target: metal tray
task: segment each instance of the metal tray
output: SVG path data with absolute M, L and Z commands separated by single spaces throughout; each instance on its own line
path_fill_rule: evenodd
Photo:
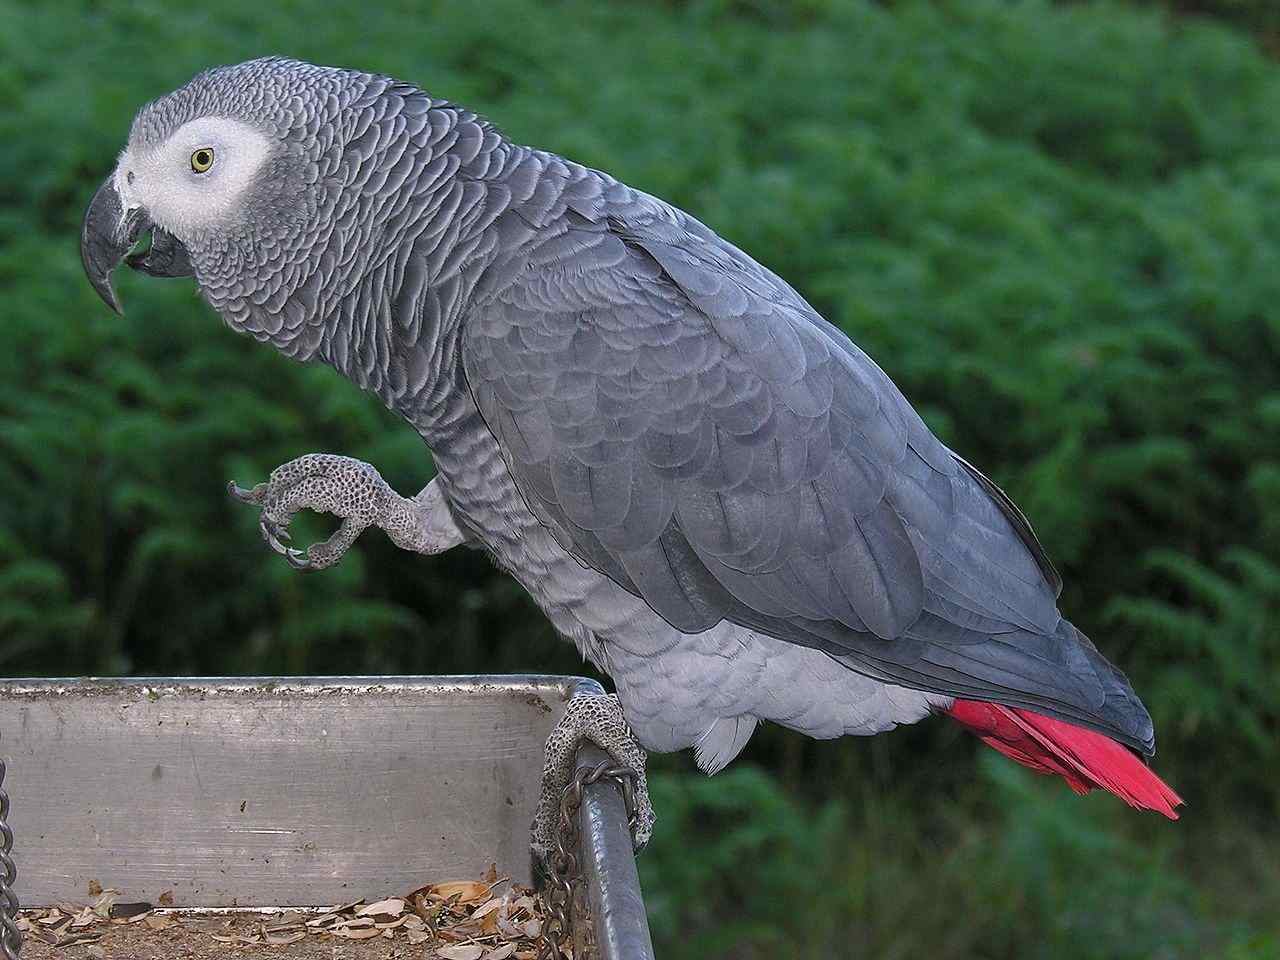
M 0 680 L 0 723 L 19 875 L 15 888 L 24 906 L 85 899 L 91 881 L 121 890 L 127 898 L 198 908 L 320 905 L 411 888 L 424 880 L 480 876 L 490 864 L 521 882 L 532 880 L 527 835 L 539 788 L 544 743 L 570 695 L 602 692 L 593 680 L 552 676 L 462 676 L 454 677 L 196 678 Z M 587 789 L 580 817 L 583 867 L 597 948 L 605 958 L 652 956 L 620 792 L 604 781 Z

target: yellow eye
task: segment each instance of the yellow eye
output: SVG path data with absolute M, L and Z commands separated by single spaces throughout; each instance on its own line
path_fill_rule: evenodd
M 212 166 L 215 158 L 213 149 L 210 147 L 202 147 L 195 150 L 190 157 L 190 161 L 191 169 L 197 173 L 203 173 L 208 171 Z

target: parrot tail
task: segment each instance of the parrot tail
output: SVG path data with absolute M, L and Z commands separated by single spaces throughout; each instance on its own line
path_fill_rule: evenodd
M 1062 776 L 1076 793 L 1084 794 L 1095 788 L 1105 789 L 1135 808 L 1154 810 L 1173 820 L 1179 819 L 1174 809 L 1184 801 L 1129 749 L 1102 734 L 1026 710 L 992 703 L 956 699 L 948 714 L 988 745 L 1021 764 L 1042 773 Z

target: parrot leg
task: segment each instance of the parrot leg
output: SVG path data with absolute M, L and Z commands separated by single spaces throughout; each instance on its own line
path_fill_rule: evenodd
M 584 695 L 569 698 L 564 715 L 547 739 L 540 797 L 531 829 L 531 845 L 535 854 L 543 860 L 556 847 L 561 795 L 573 777 L 575 758 L 579 746 L 585 739 L 600 747 L 620 766 L 628 767 L 637 774 L 634 792 L 636 811 L 633 844 L 637 851 L 651 838 L 655 816 L 649 797 L 645 773 L 646 755 L 635 739 L 625 720 L 620 702 L 616 695 Z
M 436 479 L 411 499 L 397 494 L 371 465 L 352 458 L 329 454 L 310 454 L 295 459 L 273 470 L 267 482 L 246 490 L 231 481 L 228 490 L 236 499 L 262 507 L 259 523 L 265 541 L 298 570 L 320 570 L 336 564 L 363 531 L 370 526 L 379 526 L 401 548 L 426 554 L 437 554 L 467 540 L 456 524 Z M 288 546 L 288 524 L 300 508 L 330 513 L 343 520 L 333 536 L 302 551 Z

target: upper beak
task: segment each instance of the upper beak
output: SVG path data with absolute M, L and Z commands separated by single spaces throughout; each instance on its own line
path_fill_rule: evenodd
M 88 279 L 107 305 L 118 314 L 123 313 L 111 283 L 111 273 L 123 261 L 132 268 L 158 277 L 191 277 L 194 273 L 187 248 L 168 232 L 154 225 L 146 211 L 139 206 L 125 211 L 112 177 L 108 179 L 96 192 L 86 212 L 82 228 L 81 243 L 82 262 Z M 130 250 L 142 235 L 150 230 L 151 242 L 147 249 L 131 254 Z
M 87 278 L 105 303 L 117 314 L 124 315 L 111 283 L 111 273 L 123 260 L 138 238 L 151 224 L 144 211 L 139 207 L 125 211 L 112 176 L 106 180 L 94 195 L 84 217 L 80 245 L 82 261 Z

